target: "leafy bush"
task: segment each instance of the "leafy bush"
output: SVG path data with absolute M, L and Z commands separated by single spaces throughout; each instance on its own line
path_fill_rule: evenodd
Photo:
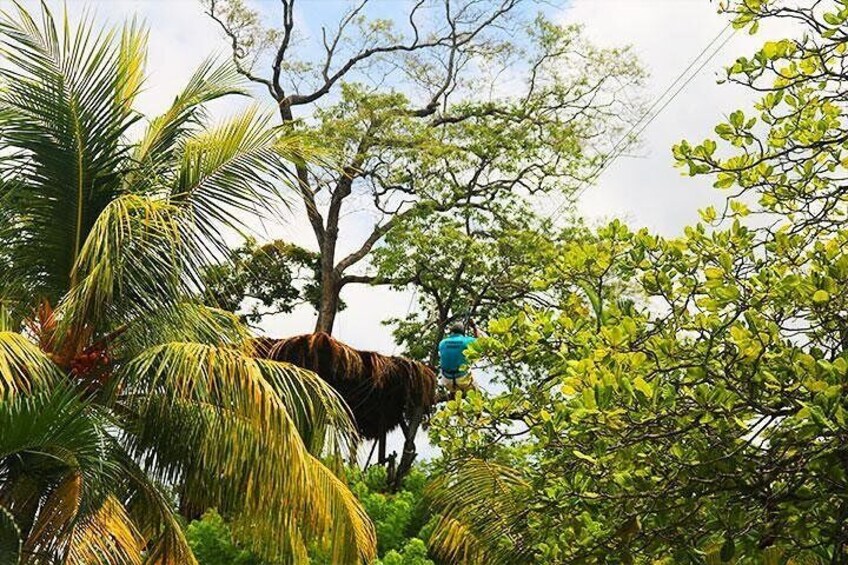
M 382 559 L 378 559 L 374 565 L 435 565 L 434 561 L 428 559 L 428 551 L 424 541 L 417 538 L 412 538 L 407 541 L 400 552 L 393 550 L 389 551 Z
M 200 520 L 192 521 L 186 528 L 185 534 L 191 548 L 200 565 L 263 565 L 268 562 L 262 560 L 249 551 L 240 547 L 234 540 L 229 527 L 222 517 L 213 509 L 205 512 Z
M 405 552 L 410 538 L 417 537 L 427 518 L 425 506 L 422 502 L 423 490 L 426 480 L 426 474 L 420 469 L 414 469 L 404 481 L 402 489 L 395 493 L 387 493 L 387 475 L 385 467 L 374 466 L 363 472 L 356 470 L 350 474 L 351 489 L 358 498 L 375 525 L 378 541 L 378 554 L 387 556 L 392 550 Z
M 379 559 L 372 565 L 436 565 L 429 559 L 426 542 L 433 525 L 423 501 L 423 491 L 428 479 L 426 472 L 420 467 L 414 468 L 405 479 L 401 489 L 395 493 L 388 492 L 388 479 L 385 467 L 374 466 L 364 471 L 353 469 L 348 471 L 348 478 L 352 492 L 358 497 L 374 523 L 377 534 Z M 214 510 L 208 510 L 201 518 L 190 523 L 186 528 L 186 537 L 200 565 L 264 565 L 269 562 L 262 560 L 236 542 L 226 521 Z M 310 565 L 332 565 L 332 556 L 323 548 L 313 545 L 310 549 Z

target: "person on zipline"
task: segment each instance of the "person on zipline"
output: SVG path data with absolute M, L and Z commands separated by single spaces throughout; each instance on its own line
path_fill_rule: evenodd
M 449 336 L 441 341 L 438 348 L 439 352 L 441 376 L 441 384 L 451 393 L 458 391 L 465 392 L 474 387 L 472 375 L 468 369 L 465 354 L 467 347 L 477 339 L 479 332 L 473 320 L 468 320 L 473 336 L 467 336 L 463 324 L 454 324 L 450 329 Z

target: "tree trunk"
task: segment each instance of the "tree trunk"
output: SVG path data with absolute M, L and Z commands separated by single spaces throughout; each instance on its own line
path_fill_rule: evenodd
M 328 222 L 323 237 L 323 241 L 320 247 L 320 299 L 315 331 L 332 334 L 335 320 L 339 307 L 339 297 L 341 289 L 341 277 L 335 266 L 336 245 L 338 230 L 337 222 L 332 224 Z
M 385 464 L 387 458 L 386 453 L 387 449 L 387 437 L 384 432 L 378 439 L 379 444 L 378 451 L 377 461 L 377 465 L 381 465 Z
M 402 455 L 396 471 L 391 482 L 391 490 L 396 492 L 401 486 L 403 480 L 410 470 L 417 456 L 417 451 L 415 441 L 416 435 L 420 425 L 424 417 L 424 411 L 422 407 L 418 406 L 407 406 L 408 420 L 408 426 L 405 426 L 403 430 L 405 438 Z
M 332 335 L 334 323 L 339 307 L 339 300 L 341 288 L 340 279 L 334 267 L 334 249 L 322 250 L 321 257 L 321 281 L 319 310 L 315 328 L 315 332 L 325 332 Z M 324 245 L 325 248 L 330 246 Z
M 324 332 L 332 335 L 336 315 L 338 310 L 339 296 L 338 291 L 335 287 L 322 284 L 320 305 L 315 327 L 315 332 Z
M 432 367 L 440 367 L 439 350 L 439 345 L 445 336 L 446 329 L 448 322 L 447 316 L 440 314 L 436 329 L 436 333 L 430 349 L 429 362 Z
M 339 296 L 341 288 L 340 277 L 335 268 L 335 256 L 338 231 L 338 218 L 329 218 L 325 227 L 323 219 L 317 208 L 313 193 L 309 184 L 309 176 L 306 166 L 302 163 L 296 163 L 295 168 L 306 213 L 311 225 L 319 247 L 321 256 L 320 273 L 320 299 L 318 315 L 315 326 L 315 330 L 332 334 L 333 327 L 339 304 Z M 280 114 L 283 123 L 290 123 L 294 120 L 290 104 L 289 106 L 284 95 L 281 90 L 276 96 Z

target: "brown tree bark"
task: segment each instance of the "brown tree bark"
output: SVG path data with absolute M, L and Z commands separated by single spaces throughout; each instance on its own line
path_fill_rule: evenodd
M 332 264 L 333 260 L 333 249 L 329 254 L 322 249 L 321 260 L 321 293 L 317 319 L 316 320 L 315 331 L 331 334 L 333 330 L 335 319 L 339 309 L 340 293 L 342 285 Z

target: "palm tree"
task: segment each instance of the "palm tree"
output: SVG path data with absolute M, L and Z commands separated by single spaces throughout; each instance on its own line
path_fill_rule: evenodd
M 317 376 L 284 363 L 254 359 L 246 329 L 231 315 L 202 305 L 202 269 L 225 249 L 227 234 L 243 232 L 246 218 L 278 212 L 280 186 L 293 186 L 286 163 L 311 154 L 305 140 L 270 127 L 267 118 L 252 109 L 216 127 L 207 127 L 206 104 L 243 91 L 232 67 L 203 64 L 165 114 L 145 123 L 132 106 L 144 80 L 146 32 L 133 22 L 119 29 L 96 30 L 87 18 L 74 28 L 66 17 L 60 27 L 44 6 L 38 20 L 20 7 L 0 16 L 0 50 L 5 60 L 0 73 L 0 563 L 194 563 L 173 509 L 215 507 L 232 518 L 235 530 L 262 553 L 302 563 L 309 543 L 332 548 L 334 563 L 357 562 L 375 555 L 373 527 L 349 490 L 316 456 L 338 454 L 355 435 L 345 406 Z
M 506 465 L 474 458 L 451 464 L 450 469 L 431 482 L 425 493 L 431 509 L 438 516 L 429 540 L 429 551 L 445 563 L 507 565 L 534 562 L 534 547 L 530 514 L 532 510 L 526 503 L 532 492 L 532 486 L 525 481 L 517 470 Z

